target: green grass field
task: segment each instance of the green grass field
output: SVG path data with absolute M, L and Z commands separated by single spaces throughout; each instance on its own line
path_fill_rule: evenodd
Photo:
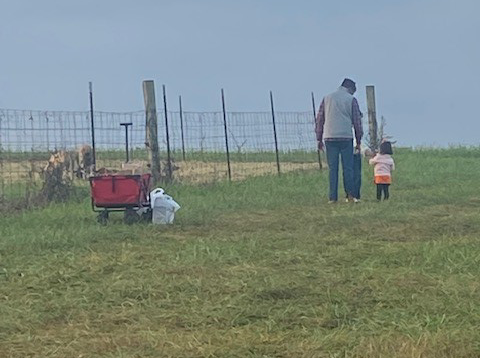
M 174 225 L 169 227 L 142 224 L 124 225 L 120 213 L 106 226 L 97 225 L 88 199 L 21 213 L 4 214 L 0 219 L 0 357 L 333 357 L 480 357 L 480 197 L 478 182 L 480 175 L 480 148 L 454 148 L 442 150 L 398 150 L 395 154 L 397 168 L 389 202 L 376 203 L 371 168 L 364 164 L 363 203 L 327 205 L 327 170 L 252 178 L 245 181 L 198 186 L 177 186 L 166 189 L 182 206 Z

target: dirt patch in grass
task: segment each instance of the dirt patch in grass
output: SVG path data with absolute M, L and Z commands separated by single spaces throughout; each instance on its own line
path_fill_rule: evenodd
M 227 163 L 215 162 L 189 161 L 177 164 L 178 168 L 174 173 L 175 178 L 181 181 L 192 183 L 205 183 L 215 181 L 219 181 L 228 179 L 228 170 Z M 276 163 L 270 162 L 243 162 L 241 163 L 231 163 L 231 170 L 232 180 L 244 180 L 249 177 L 255 176 L 274 175 L 278 173 Z M 318 163 L 281 163 L 280 170 L 284 173 L 300 170 L 309 170 L 318 169 Z
M 175 163 L 174 177 L 178 182 L 195 183 L 209 183 L 228 179 L 228 170 L 226 162 L 187 161 Z M 0 174 L 0 181 L 6 184 L 23 183 L 31 182 L 38 183 L 42 182 L 42 173 L 47 161 L 37 160 L 34 161 L 3 162 Z M 232 180 L 244 180 L 249 177 L 255 176 L 274 175 L 278 173 L 276 162 L 232 162 L 230 167 L 231 169 Z M 286 173 L 299 170 L 313 170 L 318 169 L 318 163 L 306 162 L 286 162 L 280 164 L 281 173 Z M 121 169 L 123 160 L 106 161 L 97 161 L 97 168 L 102 168 Z

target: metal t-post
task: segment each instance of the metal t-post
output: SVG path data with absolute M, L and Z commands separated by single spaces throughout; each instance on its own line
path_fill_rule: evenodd
M 231 167 L 230 162 L 229 145 L 228 141 L 227 120 L 227 116 L 225 102 L 225 100 L 224 91 L 222 87 L 221 91 L 222 103 L 223 118 L 224 126 L 225 143 L 226 149 L 227 165 L 228 173 L 228 178 L 230 182 L 231 180 Z
M 167 166 L 168 170 L 167 177 L 170 182 L 172 181 L 173 173 L 171 160 L 170 139 L 169 135 L 168 118 L 167 102 L 166 95 L 166 89 L 165 85 L 162 85 L 163 91 L 164 110 L 165 124 L 166 139 L 167 145 Z
M 280 165 L 279 154 L 278 143 L 276 127 L 275 114 L 274 106 L 273 97 L 272 91 L 270 91 L 270 99 L 271 109 L 272 119 L 273 131 L 275 147 L 276 158 L 277 170 L 279 176 L 281 172 L 280 169 Z
M 94 173 L 96 170 L 96 158 L 95 137 L 94 117 L 93 98 L 93 87 L 92 82 L 89 82 L 89 93 L 90 109 L 91 129 L 92 152 L 92 161 Z
M 314 94 L 312 91 L 311 96 L 312 100 L 313 112 L 314 124 L 316 124 L 316 110 Z M 319 167 L 320 171 L 322 168 L 321 156 L 320 151 L 317 147 L 317 152 Z

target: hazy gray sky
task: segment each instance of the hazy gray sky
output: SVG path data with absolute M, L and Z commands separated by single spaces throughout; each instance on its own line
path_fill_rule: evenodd
M 29 0 L 0 0 L 2 19 L 0 23 L 0 108 L 56 110 L 88 110 L 88 82 L 93 80 L 96 110 L 125 111 L 143 109 L 142 80 L 156 80 L 157 102 L 161 102 L 161 83 L 167 86 L 169 109 L 175 110 L 181 93 L 185 110 L 196 111 L 221 110 L 220 87 L 225 89 L 228 109 L 234 111 L 269 111 L 268 90 L 274 91 L 277 110 L 305 111 L 311 109 L 310 92 L 314 92 L 319 103 L 322 96 L 334 90 L 346 75 L 357 81 L 357 94 L 362 110 L 366 112 L 365 85 L 376 85 L 377 113 L 387 118 L 387 132 L 406 145 L 478 144 L 480 125 L 478 90 L 480 83 L 480 0 L 346 0 L 342 1 L 272 0 L 135 0 Z

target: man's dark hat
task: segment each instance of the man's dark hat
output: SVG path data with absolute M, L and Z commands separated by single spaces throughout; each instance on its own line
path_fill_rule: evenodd
M 356 85 L 354 81 L 348 78 L 345 78 L 342 83 L 341 86 L 347 88 L 351 88 L 356 89 Z

